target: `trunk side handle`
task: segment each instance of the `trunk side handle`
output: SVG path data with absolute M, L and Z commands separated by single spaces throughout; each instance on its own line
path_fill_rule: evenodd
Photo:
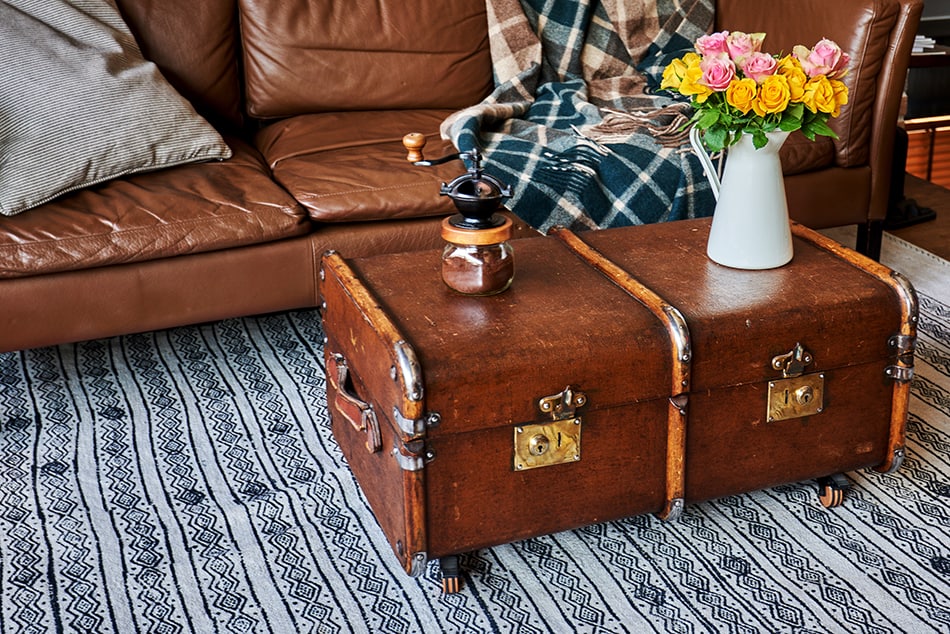
M 351 389 L 352 383 L 349 379 L 349 370 L 346 360 L 342 354 L 334 353 L 328 356 L 328 363 L 327 374 L 335 391 L 334 406 L 356 431 L 367 434 L 366 447 L 370 453 L 379 452 L 382 446 L 379 423 L 374 410 L 371 404 L 359 398 Z

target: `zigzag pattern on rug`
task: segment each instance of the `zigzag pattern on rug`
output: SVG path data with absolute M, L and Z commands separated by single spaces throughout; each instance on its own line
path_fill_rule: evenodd
M 442 596 L 435 563 L 417 580 L 401 570 L 329 432 L 321 354 L 322 327 L 315 311 L 301 311 L 0 355 L 0 632 L 268 632 L 694 632 L 945 632 L 950 630 L 950 296 L 949 273 L 941 282 L 919 286 L 921 313 L 906 460 L 898 473 L 857 472 L 843 506 L 828 512 L 816 502 L 814 483 L 795 484 L 688 506 L 676 523 L 640 516 L 466 554 L 462 559 L 464 582 L 460 594 Z

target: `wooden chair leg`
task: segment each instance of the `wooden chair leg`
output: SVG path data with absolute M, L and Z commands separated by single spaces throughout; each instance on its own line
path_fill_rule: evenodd
M 859 224 L 857 229 L 856 250 L 876 261 L 880 260 L 884 226 L 883 221 L 870 221 L 864 224 Z

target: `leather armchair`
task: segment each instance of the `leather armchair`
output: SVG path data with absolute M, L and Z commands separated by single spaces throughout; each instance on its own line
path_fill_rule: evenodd
M 876 259 L 880 253 L 884 219 L 887 213 L 898 113 L 913 41 L 923 6 L 922 0 L 851 0 L 836 2 L 809 0 L 762 2 L 758 0 L 718 0 L 716 6 L 716 30 L 742 30 L 748 32 L 765 32 L 769 50 L 790 51 L 795 44 L 811 45 L 817 34 L 835 41 L 852 56 L 851 70 L 845 80 L 849 88 L 849 105 L 831 124 L 839 136 L 839 140 L 821 139 L 812 143 L 797 133 L 789 138 L 781 153 L 790 213 L 793 219 L 813 228 L 858 224 L 857 250 Z

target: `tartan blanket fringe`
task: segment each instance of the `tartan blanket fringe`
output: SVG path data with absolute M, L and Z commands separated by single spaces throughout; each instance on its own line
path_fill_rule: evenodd
M 678 102 L 653 110 L 641 110 L 625 112 L 605 108 L 602 122 L 585 130 L 585 136 L 602 143 L 623 143 L 630 135 L 645 131 L 664 147 L 683 148 L 688 141 L 689 135 L 688 123 L 691 115 L 691 110 L 687 103 Z

